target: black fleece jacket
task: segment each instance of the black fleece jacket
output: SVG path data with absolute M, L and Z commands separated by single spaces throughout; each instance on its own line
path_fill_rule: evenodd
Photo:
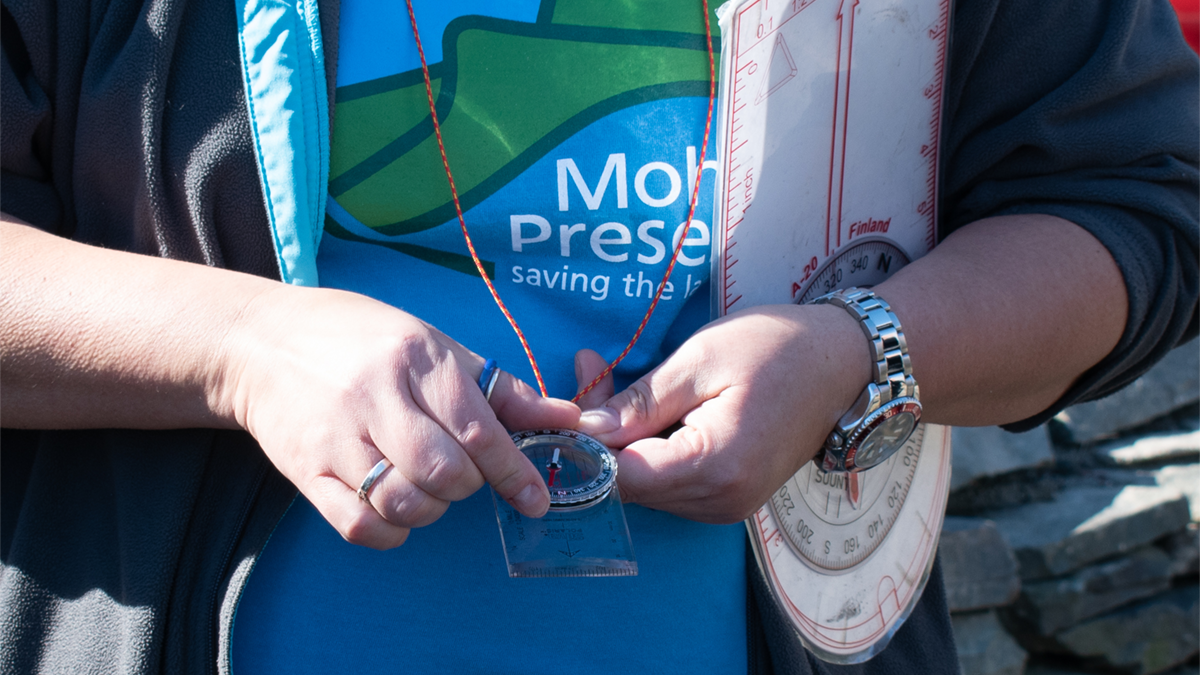
M 988 215 L 1048 212 L 1086 227 L 1111 251 L 1126 281 L 1129 298 L 1128 328 L 1113 353 L 1085 375 L 1054 407 L 1012 428 L 1033 427 L 1072 402 L 1106 395 L 1134 379 L 1169 349 L 1197 334 L 1200 121 L 1197 65 L 1165 0 L 960 0 L 955 8 L 944 116 L 941 234 Z M 1 21 L 0 208 L 50 232 L 88 243 L 278 277 L 251 140 L 237 46 L 234 3 L 175 0 L 4 0 Z M 0 672 L 228 672 L 229 631 L 237 598 L 261 547 L 296 493 L 246 433 L 214 430 L 41 432 L 4 430 L 0 442 Z M 926 595 L 886 652 L 862 667 L 822 665 L 797 648 L 762 597 L 760 579 L 750 579 L 751 672 L 953 673 L 957 667 L 937 568 Z M 320 6 L 329 83 L 335 82 L 337 5 L 331 0 Z

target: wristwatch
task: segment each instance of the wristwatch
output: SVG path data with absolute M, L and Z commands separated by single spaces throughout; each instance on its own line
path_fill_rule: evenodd
M 827 472 L 858 472 L 880 464 L 901 448 L 912 434 L 921 416 L 918 387 L 913 377 L 906 341 L 899 322 L 889 305 L 870 290 L 862 288 L 850 288 L 826 294 L 813 300 L 813 304 L 831 304 L 845 309 L 855 317 L 868 339 L 874 363 L 874 378 L 830 433 L 815 461 Z

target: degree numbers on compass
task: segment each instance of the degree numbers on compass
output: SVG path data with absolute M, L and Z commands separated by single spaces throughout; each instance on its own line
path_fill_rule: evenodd
M 794 303 L 803 304 L 832 291 L 853 286 L 870 287 L 879 284 L 909 262 L 909 257 L 897 246 L 886 239 L 863 239 L 852 244 L 822 264 L 814 256 L 804 268 L 801 281 L 792 285 Z
M 855 474 L 825 472 L 811 461 L 775 492 L 769 504 L 789 545 L 808 565 L 822 571 L 835 572 L 851 569 L 871 555 L 883 541 L 902 509 L 915 473 L 924 436 L 924 427 L 920 425 L 904 446 L 883 464 Z

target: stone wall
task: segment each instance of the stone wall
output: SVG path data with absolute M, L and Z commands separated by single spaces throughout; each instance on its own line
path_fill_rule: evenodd
M 1200 467 L 1200 346 L 1194 341 L 1174 351 L 1144 377 L 1109 398 L 1072 407 L 1043 428 L 1015 435 L 995 428 L 954 428 L 951 496 L 940 548 L 963 675 L 1073 675 L 1085 673 L 1200 675 Z

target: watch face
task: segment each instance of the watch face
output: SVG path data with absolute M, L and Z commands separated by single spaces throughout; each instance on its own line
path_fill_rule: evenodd
M 875 420 L 868 420 L 866 426 L 869 430 L 852 451 L 852 456 L 847 456 L 848 464 L 852 461 L 856 470 L 867 469 L 884 461 L 900 448 L 912 433 L 919 419 L 920 409 L 919 403 L 912 399 L 905 398 L 894 401 L 875 413 Z

